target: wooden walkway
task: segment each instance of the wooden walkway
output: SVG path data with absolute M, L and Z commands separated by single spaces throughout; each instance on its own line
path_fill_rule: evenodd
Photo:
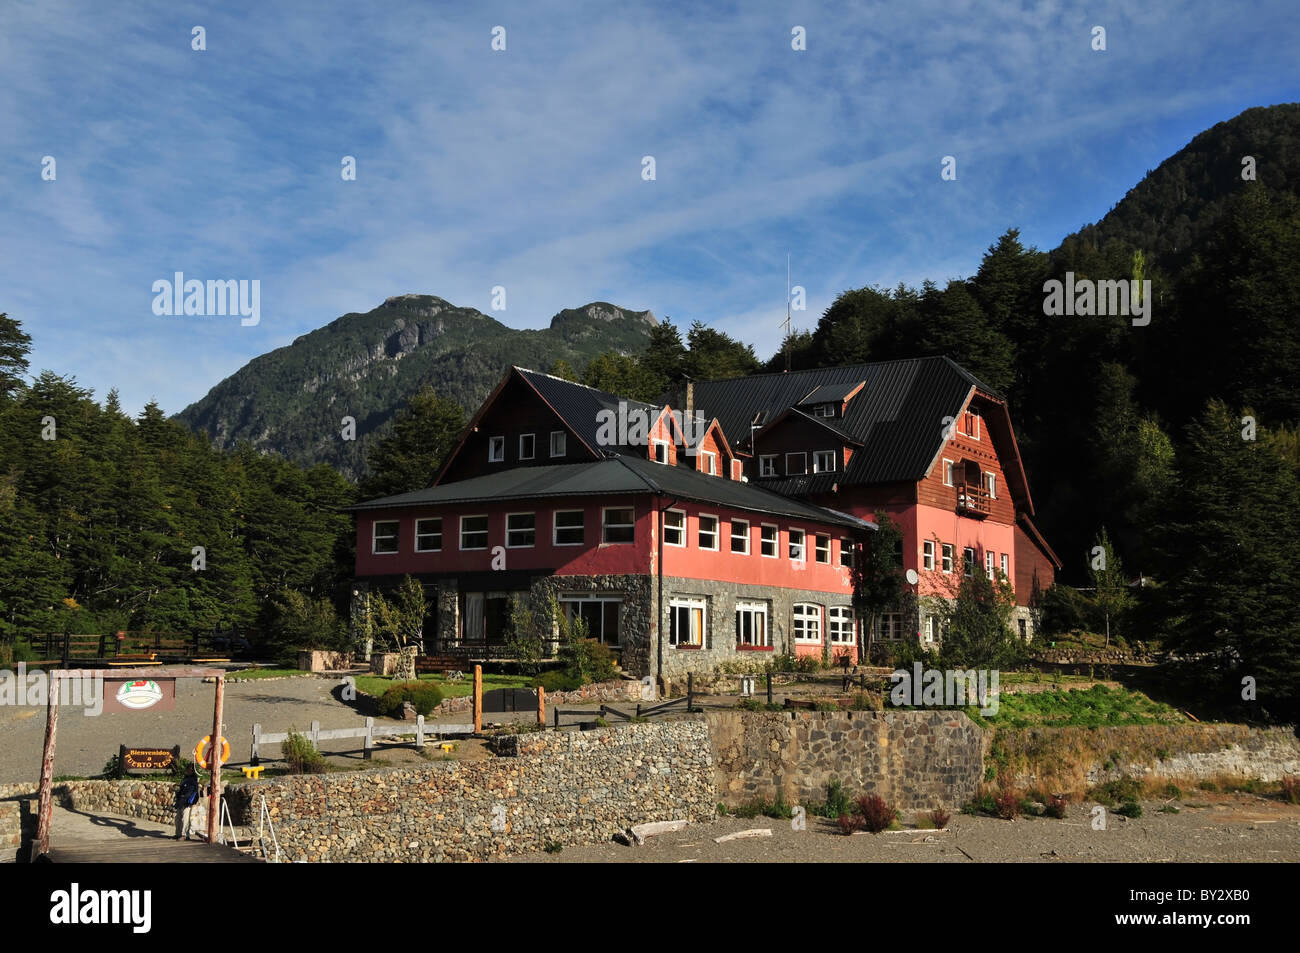
M 227 845 L 172 839 L 173 827 L 139 818 L 129 818 L 112 815 L 93 815 L 60 807 L 55 805 L 48 860 L 54 863 L 261 863 L 260 858 L 244 854 Z

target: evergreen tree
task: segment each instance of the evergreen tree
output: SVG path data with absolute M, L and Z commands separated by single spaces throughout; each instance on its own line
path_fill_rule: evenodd
M 0 313 L 0 401 L 11 398 L 25 386 L 24 376 L 29 366 L 27 356 L 30 352 L 31 337 L 22 330 L 21 323 L 15 319 L 10 318 L 4 313 Z
M 364 499 L 377 498 L 425 488 L 432 485 L 447 457 L 454 448 L 465 426 L 464 415 L 458 404 L 440 397 L 429 387 L 424 387 L 413 397 L 404 411 L 399 413 L 389 434 L 376 443 L 367 456 L 369 475 L 360 482 L 360 496 Z

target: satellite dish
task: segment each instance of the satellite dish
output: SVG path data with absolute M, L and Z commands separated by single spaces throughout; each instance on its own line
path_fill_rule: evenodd
M 906 572 L 905 577 L 909 585 L 916 585 L 919 580 L 919 574 L 913 569 L 909 568 Z

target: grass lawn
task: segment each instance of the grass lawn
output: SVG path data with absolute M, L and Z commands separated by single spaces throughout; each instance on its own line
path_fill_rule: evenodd
M 1119 725 L 1179 724 L 1187 721 L 1186 717 L 1174 708 L 1153 700 L 1144 693 L 1124 688 L 1113 689 L 1098 684 L 1092 688 L 1017 694 L 999 694 L 999 710 L 994 715 L 984 716 L 978 714 L 978 709 L 966 709 L 978 724 L 1012 727 L 1051 726 L 1101 727 Z
M 472 674 L 467 674 L 463 679 L 456 681 L 448 681 L 443 675 L 427 674 L 418 676 L 419 680 L 433 683 L 438 687 L 445 699 L 472 695 L 473 683 Z M 528 688 L 533 678 L 518 675 L 483 674 L 482 680 L 485 691 L 500 688 Z M 356 686 L 359 690 L 378 697 L 397 680 L 387 677 L 370 675 L 356 677 Z
M 252 668 L 231 673 L 226 676 L 226 681 L 242 681 L 271 678 L 280 678 L 290 676 L 304 676 L 312 674 L 298 669 L 288 668 Z

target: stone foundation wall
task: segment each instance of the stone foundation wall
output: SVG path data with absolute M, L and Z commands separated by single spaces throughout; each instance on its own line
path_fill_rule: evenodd
M 684 818 L 696 823 L 715 817 L 717 798 L 707 724 L 698 719 L 622 726 L 585 732 L 538 732 L 502 738 L 498 759 L 440 762 L 418 767 L 295 777 L 240 784 L 229 793 L 236 822 L 256 823 L 261 796 L 265 796 L 280 845 L 290 860 L 329 861 L 425 861 L 476 860 L 543 849 L 549 844 L 571 845 L 606 842 L 618 831 L 637 823 Z
M 856 712 L 710 712 L 707 716 L 720 801 L 732 808 L 755 799 L 773 800 L 779 792 L 789 805 L 804 805 L 825 800 L 827 783 L 838 779 L 850 796 L 873 792 L 903 811 L 960 807 L 973 798 L 983 777 L 983 740 L 981 730 L 960 711 Z

